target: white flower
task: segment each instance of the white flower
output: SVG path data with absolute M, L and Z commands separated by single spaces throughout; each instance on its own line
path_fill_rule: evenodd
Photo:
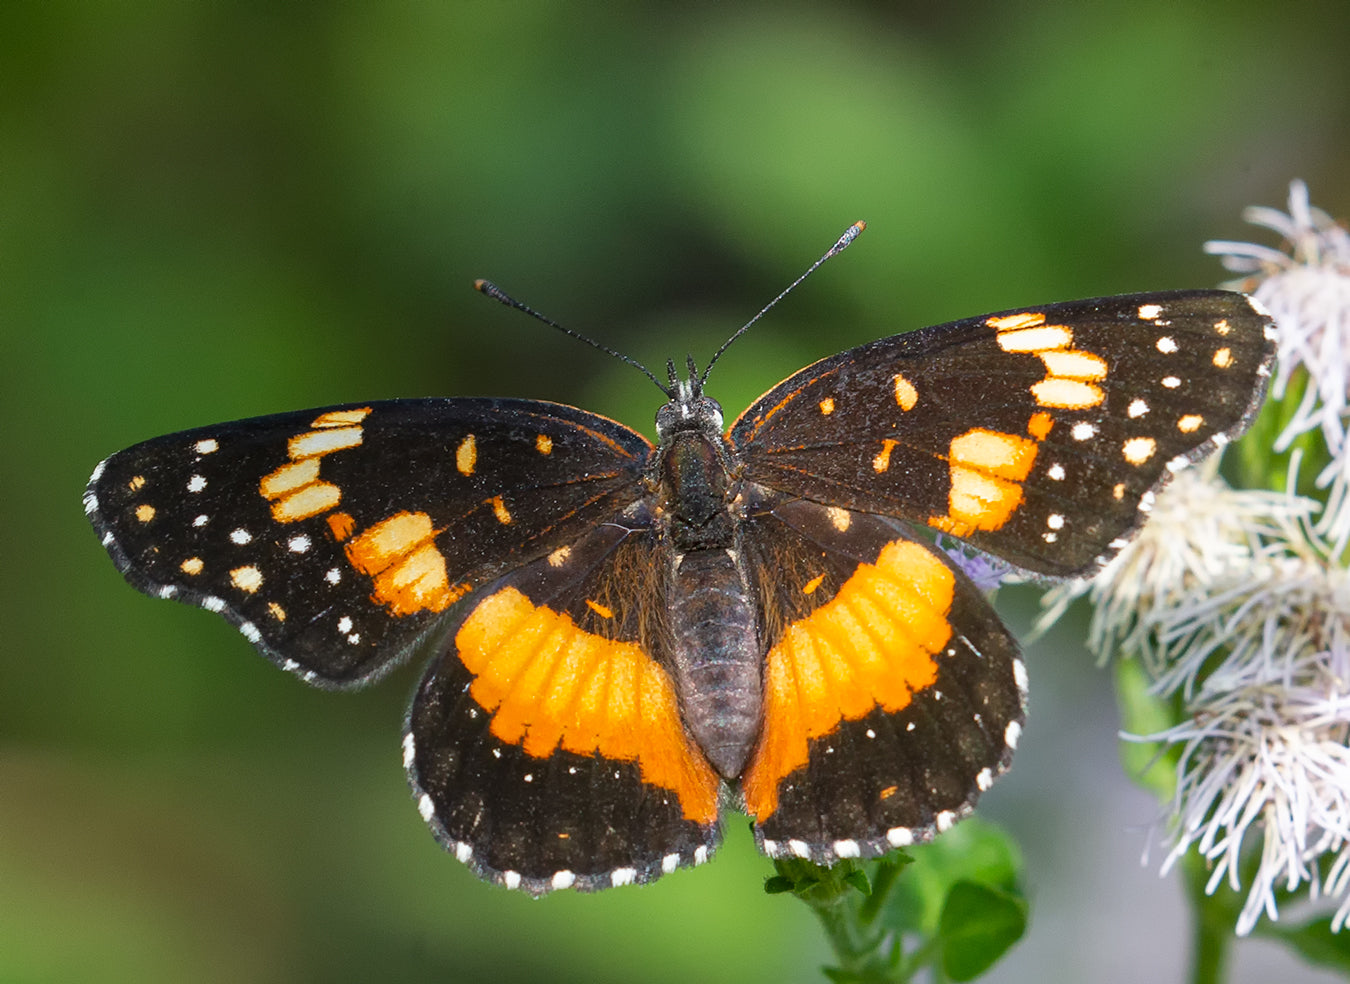
M 1288 215 L 1267 207 L 1251 207 L 1243 213 L 1248 222 L 1277 232 L 1285 242 L 1287 252 L 1251 243 L 1216 241 L 1205 244 L 1206 251 L 1220 255 L 1226 268 L 1244 277 L 1225 286 L 1250 292 L 1269 310 L 1278 327 L 1279 366 L 1272 385 L 1271 398 L 1284 400 L 1299 369 L 1307 371 L 1310 384 L 1298 395 L 1299 404 L 1275 444 L 1275 451 L 1284 451 L 1299 434 L 1319 429 L 1334 462 L 1317 478 L 1322 487 L 1347 470 L 1347 418 L 1350 413 L 1350 233 L 1319 209 L 1310 206 L 1305 183 L 1296 180 L 1290 187 Z
M 1233 890 L 1241 890 L 1240 869 L 1249 852 L 1259 847 L 1259 861 L 1235 930 L 1245 936 L 1262 915 L 1277 919 L 1276 888 L 1292 892 L 1305 883 L 1314 899 L 1321 889 L 1318 864 L 1323 855 L 1338 854 L 1324 888 L 1341 899 L 1337 928 L 1350 912 L 1350 692 L 1350 579 L 1340 567 L 1321 566 L 1289 579 L 1298 588 L 1293 605 L 1283 596 L 1281 575 L 1272 576 L 1246 606 L 1251 636 L 1261 644 L 1240 658 L 1231 658 L 1205 679 L 1187 705 L 1189 720 L 1147 740 L 1183 745 L 1173 809 L 1173 846 L 1163 866 L 1164 873 L 1191 848 L 1197 850 L 1213 865 L 1207 892 L 1226 880 Z
M 1179 473 L 1157 498 L 1148 523 L 1093 580 L 1062 583 L 1045 594 L 1039 630 L 1056 620 L 1074 598 L 1087 594 L 1093 605 L 1088 646 L 1103 661 L 1116 651 L 1140 658 L 1162 692 L 1171 692 L 1194 675 L 1196 665 L 1229 633 L 1223 617 L 1225 599 L 1250 584 L 1249 569 L 1268 538 L 1291 526 L 1301 527 L 1317 504 L 1284 493 L 1230 488 L 1217 474 L 1216 458 Z M 1178 656 L 1184 651 L 1192 655 L 1177 673 Z

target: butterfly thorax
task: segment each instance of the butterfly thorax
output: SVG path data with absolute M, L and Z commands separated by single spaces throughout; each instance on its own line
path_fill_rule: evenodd
M 759 731 L 762 712 L 762 677 L 758 619 L 740 542 L 740 524 L 733 510 L 737 480 L 729 471 L 732 459 L 721 430 L 721 407 L 685 383 L 657 417 L 661 444 L 649 479 L 656 488 L 663 560 L 667 567 L 667 604 L 672 617 L 670 666 L 688 730 L 715 769 L 727 779 L 740 776 Z

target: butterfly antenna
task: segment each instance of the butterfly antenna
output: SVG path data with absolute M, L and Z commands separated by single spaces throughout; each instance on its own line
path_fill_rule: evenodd
M 700 388 L 704 384 L 713 366 L 726 349 L 781 300 L 826 261 L 841 252 L 850 245 L 865 228 L 867 223 L 860 220 L 849 227 L 830 249 L 819 258 L 803 273 L 745 324 L 727 339 L 710 359 L 700 378 Z
M 600 351 L 636 368 L 649 378 L 669 398 L 673 397 L 673 390 L 661 382 L 644 364 L 633 358 L 618 352 L 581 333 L 560 324 L 515 299 L 487 280 L 479 279 L 474 282 L 474 288 L 489 297 L 507 306 L 520 311 L 565 334 L 581 341 Z

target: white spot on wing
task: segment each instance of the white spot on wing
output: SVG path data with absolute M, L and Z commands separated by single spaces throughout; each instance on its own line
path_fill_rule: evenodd
M 672 853 L 664 856 L 661 865 L 663 873 L 669 874 L 675 871 L 678 865 L 680 856 L 678 853 Z
M 188 482 L 186 487 L 188 492 L 195 493 L 200 492 L 206 488 L 207 483 L 205 478 L 198 474 L 191 477 Z
M 418 804 L 419 813 L 425 822 L 429 822 L 435 813 L 435 808 L 432 800 L 429 795 L 424 793 L 419 799 Z
M 636 869 L 631 867 L 616 868 L 611 872 L 610 881 L 612 887 L 619 887 L 632 884 L 636 881 L 637 873 Z
M 904 847 L 914 844 L 914 836 L 912 830 L 902 827 L 896 827 L 888 830 L 886 834 L 886 840 L 893 847 Z
M 572 871 L 568 870 L 560 870 L 553 875 L 551 882 L 551 887 L 556 890 L 566 889 L 571 887 L 575 883 L 576 877 Z
M 848 839 L 834 842 L 833 849 L 837 858 L 856 858 L 860 857 L 860 846 L 856 840 Z
M 473 856 L 473 848 L 468 843 L 460 841 L 455 843 L 455 857 L 462 863 L 468 863 Z
M 504 886 L 509 889 L 514 890 L 519 888 L 521 881 L 521 877 L 519 873 L 513 870 L 509 870 L 502 873 L 502 878 Z
M 1070 432 L 1073 439 L 1079 441 L 1086 441 L 1095 436 L 1097 431 L 1095 425 L 1085 421 L 1081 421 L 1074 424 Z
M 991 787 L 993 780 L 993 776 L 991 770 L 986 767 L 979 772 L 976 777 L 976 783 L 977 787 L 981 792 L 986 791 Z
M 1004 739 L 1006 746 L 1010 749 L 1015 750 L 1020 739 L 1022 728 L 1018 722 L 1014 721 L 1008 724 L 1005 730 Z
M 251 622 L 244 622 L 239 627 L 239 631 L 251 642 L 257 644 L 261 638 L 261 633 L 256 626 Z
M 953 826 L 957 819 L 956 813 L 950 811 L 940 811 L 935 818 L 935 826 L 938 832 L 945 832 Z
M 252 541 L 252 536 L 248 531 L 242 528 L 237 528 L 229 534 L 230 540 L 237 545 L 244 545 Z
M 413 734 L 410 732 L 404 736 L 403 743 L 403 765 L 405 769 L 410 768 L 415 760 L 415 739 Z

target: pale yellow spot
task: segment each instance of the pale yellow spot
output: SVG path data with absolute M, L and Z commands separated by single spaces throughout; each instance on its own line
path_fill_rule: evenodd
M 402 512 L 375 524 L 351 540 L 345 548 L 348 559 L 357 570 L 373 577 L 374 599 L 386 605 L 395 616 L 403 616 L 424 610 L 440 612 L 472 589 L 468 584 L 449 585 L 444 558 L 433 543 L 437 534 L 427 513 Z
M 261 586 L 263 582 L 262 574 L 257 567 L 250 565 L 232 569 L 229 573 L 231 581 L 236 588 L 247 593 L 255 593 Z
M 1045 320 L 1044 314 L 1037 312 L 1025 312 L 986 319 L 986 324 L 1000 332 L 1043 324 Z
M 551 454 L 553 447 L 553 442 L 550 436 L 543 434 L 538 434 L 536 440 L 536 448 L 538 452 L 544 455 Z
M 1181 417 L 1177 422 L 1177 428 L 1184 433 L 1192 433 L 1201 427 L 1204 422 L 1203 416 L 1195 414 L 1189 414 Z
M 587 606 L 598 615 L 605 619 L 611 619 L 615 616 L 612 609 L 591 599 L 586 599 Z
M 947 515 L 929 517 L 929 525 L 961 537 L 979 530 L 997 530 L 1007 522 L 1023 501 L 1022 481 L 1031 472 L 1039 445 L 1033 440 L 1016 435 L 981 429 L 974 429 L 953 440 L 950 445 L 948 508 Z
M 475 435 L 471 433 L 461 440 L 456 451 L 456 468 L 463 476 L 470 476 L 474 471 L 476 464 L 476 440 Z
M 879 473 L 885 472 L 889 466 L 892 448 L 898 443 L 892 439 L 883 439 L 883 448 L 873 460 L 872 464 L 875 471 Z
M 1125 494 L 1126 488 L 1124 483 L 1118 483 L 1113 487 L 1112 492 L 1113 497 L 1117 500 L 1123 500 Z
M 341 501 L 341 492 L 337 486 L 324 482 L 317 482 L 272 504 L 272 516 L 277 522 L 286 523 L 310 518 L 335 507 Z
M 1138 318 L 1145 320 L 1152 320 L 1158 318 L 1162 310 L 1161 306 L 1156 304 L 1147 304 L 1139 306 L 1138 313 Z
M 1021 504 L 1023 496 L 1022 486 L 1015 482 L 984 474 L 976 470 L 953 465 L 951 469 L 948 511 L 946 516 L 931 517 L 928 524 L 959 537 L 980 530 L 995 530 L 1001 528 Z
M 1157 442 L 1153 438 L 1145 437 L 1137 437 L 1126 440 L 1122 446 L 1123 455 L 1126 461 L 1133 465 L 1142 465 L 1152 457 L 1156 450 Z
M 903 411 L 910 411 L 918 402 L 918 393 L 916 387 L 900 373 L 894 377 L 895 397 L 896 401 Z
M 849 512 L 843 508 L 831 506 L 827 508 L 826 512 L 831 523 L 838 532 L 845 532 L 851 524 L 851 516 Z
M 1100 380 L 1106 378 L 1108 371 L 1106 361 L 1094 353 L 1078 350 L 1051 350 L 1038 353 L 1050 376 L 1079 380 Z
M 1221 348 L 1215 352 L 1212 361 L 1214 366 L 1225 369 L 1231 367 L 1234 361 L 1231 349 L 1227 348 Z
M 194 576 L 200 573 L 204 569 L 204 564 L 201 558 L 197 557 L 191 557 L 180 563 L 180 570 L 189 575 Z
M 1213 326 L 1216 332 L 1222 336 L 1226 336 L 1231 333 L 1232 329 L 1226 318 L 1217 322 Z
M 128 488 L 132 491 L 137 491 L 144 487 L 146 483 L 144 476 L 138 475 L 128 481 Z
M 148 523 L 154 518 L 156 511 L 153 506 L 146 504 L 136 506 L 135 515 L 138 520 L 143 523 Z
M 208 454 L 216 452 L 220 446 L 215 439 L 204 439 L 197 442 L 194 446 L 195 451 L 200 454 Z
M 1017 480 L 1023 479 L 1029 474 L 1037 453 L 1037 447 L 1034 441 L 1016 435 L 981 429 L 974 429 L 952 440 L 950 447 L 950 459 L 954 466 L 961 465 L 980 470 L 1001 478 Z
M 1070 327 L 1057 325 L 1026 328 L 1001 333 L 996 337 L 1001 350 L 1012 353 L 1038 353 L 1058 349 L 1066 349 L 1071 348 L 1073 337 Z
M 366 407 L 348 410 L 330 411 L 321 415 L 312 422 L 311 426 L 317 428 L 326 428 L 343 427 L 358 424 L 366 418 L 371 412 L 371 407 Z
M 833 397 L 827 397 L 819 402 L 819 409 L 823 415 L 829 415 L 835 410 L 835 403 Z
M 492 505 L 494 514 L 497 520 L 504 525 L 509 525 L 512 521 L 512 517 L 503 500 L 502 496 L 498 495 L 491 498 L 488 502 Z
M 304 433 L 291 438 L 288 443 L 288 454 L 294 460 L 322 456 L 327 454 L 360 446 L 363 440 L 363 428 L 353 427 L 332 427 Z
M 266 475 L 260 482 L 259 491 L 264 498 L 273 499 L 292 493 L 316 481 L 319 473 L 319 461 L 317 457 L 283 465 Z
M 1030 391 L 1039 406 L 1069 409 L 1085 409 L 1100 405 L 1104 399 L 1104 393 L 1099 387 L 1091 383 L 1057 377 L 1050 377 L 1031 385 Z
M 269 602 L 267 609 L 269 614 L 277 621 L 284 621 L 286 617 L 286 613 L 283 607 L 279 604 L 275 602 Z
M 548 556 L 547 560 L 549 565 L 556 568 L 562 566 L 567 560 L 571 552 L 571 546 L 564 546 L 554 550 Z

